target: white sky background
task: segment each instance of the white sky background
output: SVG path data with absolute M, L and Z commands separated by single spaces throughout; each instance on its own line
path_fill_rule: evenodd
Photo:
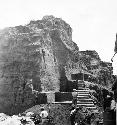
M 71 26 L 73 30 L 73 34 L 72 38 L 75 43 L 77 43 L 78 46 L 80 50 L 96 50 L 103 61 L 110 61 L 114 53 L 114 46 L 116 37 L 117 29 L 117 0 L 0 0 L 0 29 L 7 27 L 15 26 L 20 25 L 24 25 L 30 22 L 30 20 L 41 20 L 43 16 L 48 15 L 52 15 L 56 17 L 61 18 L 67 22 Z M 114 67 L 114 73 L 117 74 L 117 58 L 114 61 L 113 65 L 116 69 Z

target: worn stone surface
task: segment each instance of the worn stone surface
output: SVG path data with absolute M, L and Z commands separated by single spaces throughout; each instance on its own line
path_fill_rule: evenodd
M 32 79 L 33 85 L 36 90 L 44 92 L 45 91 L 54 91 L 56 92 L 60 90 L 60 81 L 65 78 L 65 68 L 64 68 L 67 64 L 68 60 L 73 61 L 74 61 L 74 56 L 77 57 L 79 56 L 77 54 L 79 49 L 77 45 L 72 41 L 72 29 L 69 24 L 68 24 L 60 18 L 56 18 L 52 16 L 45 16 L 42 20 L 32 21 L 28 24 L 24 26 L 9 27 L 1 31 L 0 32 L 0 69 L 1 67 L 0 73 L 1 77 L 0 81 L 0 106 L 1 110 L 0 111 L 4 111 L 5 107 L 7 107 L 10 105 L 23 105 L 33 103 L 30 101 L 32 98 L 31 91 L 28 91 L 29 88 L 27 87 L 26 86 L 27 79 Z
M 80 55 L 79 57 L 85 65 L 88 72 L 89 72 L 96 77 L 96 82 L 99 84 L 110 88 L 112 85 L 113 80 L 112 77 L 113 70 L 112 63 L 108 62 L 105 62 L 101 60 L 97 52 L 92 50 L 89 50 L 85 51 L 80 51 L 79 54 L 80 52 L 79 56 Z
M 88 73 L 96 76 L 98 83 L 104 85 L 110 85 L 111 81 L 112 67 L 101 61 L 100 57 L 96 51 L 80 51 L 77 45 L 72 40 L 72 28 L 65 21 L 60 18 L 56 18 L 53 16 L 46 16 L 41 19 L 43 20 L 31 21 L 28 25 L 22 26 L 10 27 L 0 31 L 0 112 L 4 112 L 6 113 L 11 112 L 12 108 L 8 108 L 13 106 L 18 107 L 25 107 L 33 104 L 35 98 L 33 94 L 32 96 L 31 89 L 26 85 L 28 79 L 32 79 L 32 83 L 35 90 L 45 92 L 51 91 L 56 92 L 60 91 L 60 84 L 66 90 L 67 83 L 72 84 L 71 79 L 72 81 L 71 74 L 76 74 L 80 72 Z

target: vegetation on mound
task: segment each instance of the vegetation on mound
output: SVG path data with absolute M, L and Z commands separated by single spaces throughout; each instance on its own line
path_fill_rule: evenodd
M 55 125 L 71 125 L 70 122 L 70 115 L 71 105 L 69 104 L 41 104 L 43 105 L 38 105 L 34 106 L 31 108 L 25 111 L 26 112 L 30 111 L 35 113 L 38 114 L 40 113 L 40 108 L 43 107 L 49 112 L 49 116 L 51 116 L 53 118 Z

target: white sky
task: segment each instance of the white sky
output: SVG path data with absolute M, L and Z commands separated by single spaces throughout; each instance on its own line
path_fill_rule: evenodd
M 26 24 L 30 22 L 30 20 L 35 20 L 42 19 L 43 16 L 48 15 L 52 15 L 56 17 L 61 18 L 67 22 L 71 26 L 73 30 L 73 34 L 72 38 L 74 42 L 78 45 L 80 50 L 96 50 L 103 61 L 110 61 L 112 56 L 113 56 L 114 50 L 114 46 L 116 37 L 117 27 L 117 0 L 0 0 L 0 29 L 2 29 L 6 27 L 9 27 L 18 25 L 22 25 Z M 114 59 L 114 63 L 116 62 L 117 65 L 117 60 Z

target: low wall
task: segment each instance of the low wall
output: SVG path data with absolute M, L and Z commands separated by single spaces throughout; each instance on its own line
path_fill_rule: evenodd
M 67 101 L 72 101 L 72 92 L 41 92 L 36 95 L 38 96 L 33 95 L 29 96 L 31 97 L 23 101 L 25 102 L 21 104 L 19 103 L 15 105 L 9 105 L 9 106 L 4 109 L 6 110 L 2 110 L 0 111 L 8 115 L 16 115 L 23 112 L 32 107 L 36 105 L 45 104 L 52 103 L 61 102 L 59 103 Z

